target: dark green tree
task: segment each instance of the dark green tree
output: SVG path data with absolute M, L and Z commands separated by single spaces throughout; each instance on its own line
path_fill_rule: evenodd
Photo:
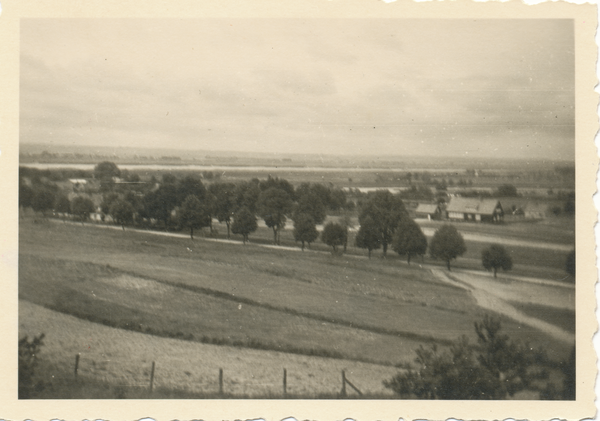
M 27 336 L 20 338 L 18 344 L 18 399 L 26 399 L 31 398 L 31 394 L 35 388 L 35 373 L 38 363 L 38 356 L 44 343 L 43 342 L 45 335 L 42 333 L 30 340 Z
M 356 246 L 360 248 L 364 248 L 368 250 L 369 260 L 371 257 L 371 251 L 381 247 L 381 237 L 379 232 L 378 227 L 374 222 L 370 216 L 366 216 L 363 220 L 361 224 L 358 232 L 355 239 Z
M 108 161 L 104 161 L 94 166 L 94 177 L 101 180 L 106 179 L 110 179 L 113 177 L 118 177 L 121 175 L 121 171 L 115 163 Z
M 207 191 L 200 178 L 193 176 L 186 176 L 177 183 L 176 201 L 175 204 L 177 206 L 181 206 L 182 204 L 188 197 L 192 195 L 198 198 L 201 202 L 206 203 L 206 197 Z
M 243 237 L 243 243 L 245 244 L 248 240 L 249 234 L 257 230 L 258 227 L 256 217 L 247 207 L 243 207 L 234 213 L 234 218 L 231 229 L 233 234 L 241 234 Z
M 193 241 L 193 238 L 194 229 L 199 229 L 210 226 L 210 214 L 205 205 L 201 202 L 199 198 L 193 195 L 189 195 L 184 201 L 179 211 L 179 221 L 182 226 L 190 229 L 190 236 Z
M 359 216 L 359 221 L 361 225 L 367 216 L 371 218 L 376 226 L 383 250 L 383 256 L 385 257 L 387 253 L 388 244 L 392 241 L 395 231 L 401 219 L 408 217 L 408 214 L 400 197 L 394 195 L 387 190 L 379 190 L 368 195 L 366 202 L 361 205 Z
M 55 211 L 61 213 L 63 217 L 63 221 L 67 220 L 66 219 L 66 215 L 70 213 L 70 201 L 67 195 L 60 193 L 56 198 L 54 207 Z
M 236 199 L 236 209 L 240 209 L 244 207 L 248 209 L 252 213 L 257 213 L 257 204 L 259 196 L 261 191 L 259 187 L 259 181 L 256 179 L 248 182 L 243 182 L 237 185 L 235 192 Z
M 506 271 L 512 269 L 512 259 L 510 255 L 506 249 L 502 245 L 494 244 L 487 248 L 482 251 L 482 261 L 483 267 L 487 270 L 492 270 L 495 278 L 497 275 L 497 270 L 500 268 Z
M 210 185 L 209 192 L 214 196 L 214 213 L 220 223 L 226 222 L 227 230 L 227 238 L 230 239 L 230 229 L 232 220 L 234 213 L 237 208 L 236 197 L 236 186 L 232 183 L 217 183 Z
M 326 209 L 321 197 L 311 191 L 309 191 L 299 196 L 298 202 L 294 211 L 294 219 L 296 219 L 298 215 L 309 215 L 312 219 L 315 224 L 319 224 L 323 223 L 326 217 Z
M 510 184 L 503 184 L 497 188 L 496 195 L 500 197 L 516 197 L 519 195 L 515 186 Z
M 337 223 L 329 222 L 325 226 L 321 234 L 321 238 L 324 243 L 332 247 L 335 254 L 337 251 L 337 247 L 344 244 L 347 237 L 347 233 L 344 227 Z
M 293 232 L 295 240 L 301 242 L 301 249 L 304 250 L 305 242 L 309 245 L 313 242 L 318 238 L 318 232 L 314 221 L 311 215 L 304 214 L 300 214 L 295 217 L 294 224 L 294 228 Z
M 123 230 L 125 230 L 125 225 L 132 224 L 133 222 L 135 210 L 131 203 L 127 201 L 123 200 L 117 200 L 112 203 L 110 207 L 109 212 L 113 219 L 115 223 L 121 225 Z
M 166 229 L 169 225 L 169 222 L 171 218 L 171 213 L 175 208 L 177 204 L 177 190 L 175 184 L 168 183 L 160 186 L 157 190 L 150 192 L 144 196 L 143 205 L 144 209 L 144 213 L 147 217 L 155 219 L 159 221 L 163 221 Z
M 438 258 L 444 260 L 447 264 L 448 270 L 451 270 L 450 261 L 460 256 L 466 252 L 466 246 L 462 236 L 453 225 L 445 224 L 436 231 L 430 243 L 430 255 L 434 258 Z
M 76 196 L 71 202 L 71 213 L 79 218 L 82 224 L 86 221 L 95 210 L 95 206 L 91 199 L 81 196 Z
M 114 185 L 114 177 L 120 177 L 121 172 L 115 163 L 109 161 L 105 161 L 96 165 L 94 169 L 94 178 L 100 181 L 100 187 L 102 191 L 107 191 L 111 190 Z
M 391 389 L 403 398 L 461 400 L 474 399 L 489 400 L 508 399 L 519 391 L 534 387 L 534 381 L 540 378 L 541 374 L 529 370 L 539 358 L 540 353 L 520 343 L 509 340 L 508 336 L 500 333 L 500 322 L 493 317 L 485 316 L 482 322 L 475 324 L 479 345 L 477 352 L 469 343 L 467 338 L 463 336 L 445 351 L 439 350 L 435 344 L 427 348 L 422 346 L 416 351 L 417 357 L 415 361 L 420 367 L 415 370 L 408 370 L 384 382 L 384 386 Z
M 261 192 L 259 198 L 257 206 L 258 206 L 259 213 L 266 223 L 267 227 L 272 228 L 274 237 L 274 243 L 279 245 L 279 236 L 280 230 L 284 228 L 287 220 L 286 215 L 291 212 L 293 204 L 291 197 L 285 190 L 276 187 L 272 187 Z
M 392 244 L 392 249 L 400 255 L 406 255 L 408 264 L 410 264 L 411 258 L 414 255 L 424 255 L 427 249 L 427 239 L 419 226 L 415 221 L 408 217 L 401 220 L 396 230 Z
M 33 190 L 34 193 L 31 204 L 32 209 L 37 212 L 41 212 L 43 216 L 46 216 L 46 212 L 53 209 L 55 201 L 55 191 L 49 187 L 44 185 L 40 185 Z

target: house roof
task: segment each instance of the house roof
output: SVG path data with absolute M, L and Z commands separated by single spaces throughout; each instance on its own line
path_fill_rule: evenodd
M 432 214 L 437 212 L 438 210 L 438 205 L 436 204 L 429 204 L 419 203 L 418 206 L 415 211 L 417 213 L 421 213 Z
M 499 201 L 496 199 L 484 199 L 474 198 L 452 197 L 446 208 L 446 211 L 451 212 L 458 212 L 489 215 L 493 215 L 495 208 L 499 205 Z

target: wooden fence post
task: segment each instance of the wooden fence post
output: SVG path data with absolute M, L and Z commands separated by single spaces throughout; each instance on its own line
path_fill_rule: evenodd
M 287 372 L 285 368 L 283 370 L 283 391 L 284 397 L 287 393 Z
M 221 367 L 219 370 L 219 394 L 223 394 L 223 370 Z
M 78 368 L 80 356 L 80 354 L 77 354 L 76 357 L 75 361 L 74 376 L 77 380 L 78 374 Z
M 343 383 L 342 394 L 344 396 L 346 396 L 346 384 L 347 384 L 355 391 L 361 396 L 364 394 L 351 382 L 347 379 L 345 375 L 345 371 L 343 369 L 342 374 L 342 379 Z
M 153 360 L 152 365 L 150 380 L 150 393 L 152 393 L 153 389 L 154 376 L 155 370 L 155 363 Z

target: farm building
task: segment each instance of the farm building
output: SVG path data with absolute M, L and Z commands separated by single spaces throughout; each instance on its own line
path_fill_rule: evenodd
M 446 214 L 448 219 L 455 220 L 460 220 L 484 222 L 497 222 L 503 220 L 504 212 L 498 199 L 462 198 L 464 197 L 452 197 L 446 208 Z
M 87 184 L 87 180 L 85 179 L 69 179 L 70 184 L 71 183 L 73 191 L 76 192 L 80 192 L 85 191 L 86 186 Z
M 419 203 L 415 211 L 416 218 L 426 218 L 429 220 L 440 219 L 442 214 L 439 204 L 433 204 Z

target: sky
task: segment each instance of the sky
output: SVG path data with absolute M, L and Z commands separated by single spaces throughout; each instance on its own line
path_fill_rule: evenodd
M 575 111 L 574 106 L 574 33 L 572 20 L 522 19 L 503 20 L 327 19 L 25 19 L 21 21 L 20 96 L 20 143 L 178 148 L 196 150 L 394 156 L 533 158 L 574 160 Z

